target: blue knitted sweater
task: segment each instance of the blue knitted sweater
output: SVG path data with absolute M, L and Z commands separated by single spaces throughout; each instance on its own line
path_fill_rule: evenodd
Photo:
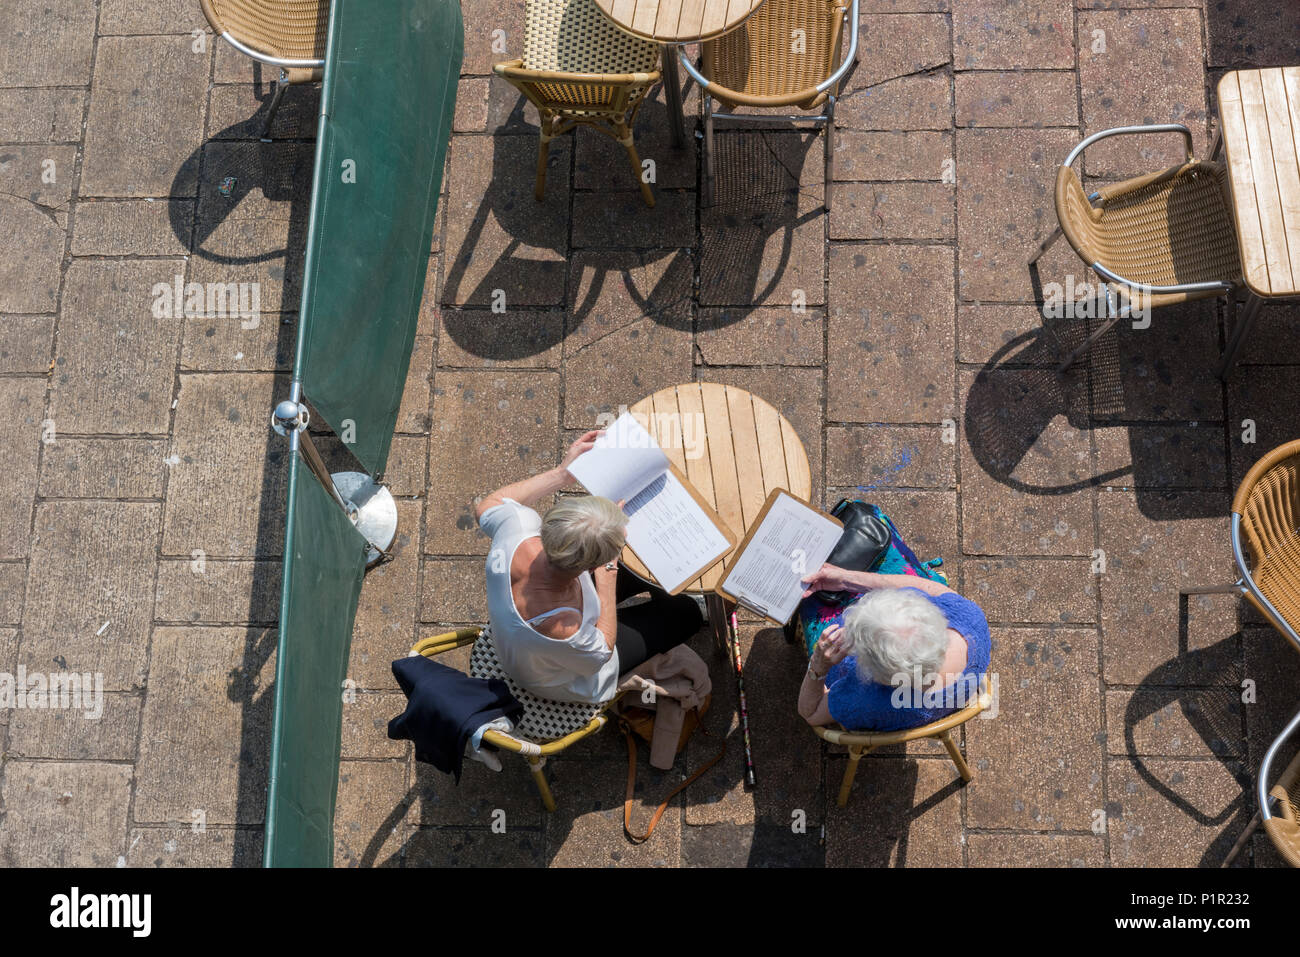
M 976 603 L 955 593 L 946 593 L 936 597 L 913 587 L 943 612 L 949 626 L 960 633 L 967 641 L 967 665 L 961 676 L 945 688 L 923 693 L 907 688 L 898 688 L 872 681 L 864 682 L 858 673 L 856 656 L 849 656 L 833 667 L 827 676 L 828 705 L 832 718 L 848 730 L 894 731 L 922 726 L 976 701 L 979 678 L 988 668 L 991 654 L 991 636 L 985 615 Z

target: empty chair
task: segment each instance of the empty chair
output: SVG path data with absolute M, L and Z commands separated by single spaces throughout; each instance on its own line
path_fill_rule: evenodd
M 1244 284 L 1223 165 L 1193 158 L 1191 132 L 1180 123 L 1108 129 L 1087 137 L 1070 152 L 1056 174 L 1055 205 L 1059 225 L 1029 260 L 1032 266 L 1062 234 L 1087 266 L 1107 282 L 1107 318 L 1058 368 L 1064 371 L 1132 307 L 1155 307 L 1225 295 L 1235 309 L 1234 291 Z M 1180 165 L 1101 188 L 1087 195 L 1072 164 L 1094 143 L 1113 136 L 1150 132 L 1181 132 L 1186 142 L 1186 161 Z
M 740 121 L 765 121 L 771 118 L 763 114 L 714 112 L 713 98 L 732 110 L 741 107 L 775 108 L 786 107 L 821 111 L 814 115 L 799 114 L 780 117 L 788 122 L 809 122 L 828 130 L 824 144 L 825 158 L 824 206 L 831 209 L 834 147 L 834 113 L 841 80 L 858 58 L 858 0 L 846 7 L 841 0 L 767 0 L 737 29 L 701 44 L 701 62 L 698 70 L 679 48 L 679 59 L 684 69 L 700 85 L 704 102 L 706 189 L 711 190 L 714 177 L 714 121 L 719 118 Z M 839 55 L 845 22 L 851 23 L 849 49 L 842 61 Z
M 261 135 L 262 141 L 269 141 L 271 125 L 278 110 L 285 89 L 288 85 L 322 80 L 328 28 L 329 0 L 200 0 L 202 9 L 213 30 L 238 50 L 261 63 L 279 68 L 279 77 Z
M 627 151 L 647 207 L 656 205 L 653 194 L 643 175 L 631 130 L 636 115 L 650 86 L 659 80 L 659 45 L 638 39 L 620 31 L 601 13 L 592 0 L 525 0 L 524 57 L 494 65 L 494 72 L 516 87 L 539 111 L 540 137 L 535 193 L 537 200 L 543 199 L 548 151 L 551 140 L 580 125 L 587 125 L 615 139 Z

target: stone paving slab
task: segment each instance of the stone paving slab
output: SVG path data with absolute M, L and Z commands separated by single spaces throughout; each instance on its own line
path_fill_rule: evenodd
M 1043 315 L 1043 287 L 1091 279 L 1064 241 L 1028 269 L 1028 254 L 1057 224 L 1051 192 L 1058 163 L 1085 134 L 1116 124 L 1187 122 L 1203 155 L 1216 122 L 1214 86 L 1225 69 L 1300 63 L 1296 9 L 1252 0 L 865 0 L 860 58 L 835 109 L 833 212 L 824 211 L 826 136 L 785 128 L 719 123 L 712 184 L 706 183 L 698 89 L 686 90 L 686 148 L 670 147 L 663 87 L 653 89 L 634 126 L 640 155 L 653 163 L 656 207 L 644 207 L 622 148 L 586 129 L 551 144 L 544 200 L 534 200 L 537 114 L 490 70 L 523 50 L 523 5 L 515 0 L 464 0 L 465 60 L 417 337 L 386 477 L 400 511 L 394 559 L 366 575 L 348 669 L 334 860 L 341 866 L 1217 866 L 1250 818 L 1252 770 L 1295 707 L 1300 658 L 1257 614 L 1229 596 L 1179 598 L 1179 588 L 1231 580 L 1226 521 L 1233 490 L 1254 460 L 1294 436 L 1296 307 L 1269 304 L 1226 387 L 1213 378 L 1228 319 L 1215 301 L 1159 309 L 1146 329 L 1121 323 L 1065 375 L 1054 368 L 1094 320 Z M 290 89 L 268 145 L 257 141 L 275 76 L 210 34 L 191 0 L 20 0 L 1 7 L 0 140 L 0 411 L 8 424 L 8 480 L 0 494 L 0 670 L 102 672 L 104 714 L 91 721 L 74 710 L 0 710 L 0 864 L 259 866 L 284 516 L 285 445 L 265 427 L 271 405 L 286 393 L 300 295 L 319 91 Z M 384 734 L 403 702 L 389 667 L 417 638 L 484 621 L 483 551 L 471 509 L 491 489 L 551 466 L 582 429 L 659 388 L 696 380 L 749 388 L 788 417 L 809 453 L 815 503 L 860 496 L 882 505 L 923 559 L 940 557 L 951 585 L 981 603 L 993 624 L 999 713 L 957 735 L 977 776 L 966 786 L 933 741 L 885 750 L 864 760 L 846 808 L 834 804 L 846 756 L 819 742 L 794 711 L 803 652 L 748 614 L 739 617 L 758 788 L 747 787 L 731 662 L 695 637 L 715 681 L 707 729 L 665 774 L 640 759 L 635 821 L 726 740 L 728 756 L 671 804 L 651 842 L 635 847 L 620 834 L 626 746 L 613 725 L 546 765 L 559 810 L 546 815 L 519 758 L 498 774 L 470 762 L 458 787 Z M 257 323 L 157 308 L 157 284 L 256 283 Z M 1090 183 L 1152 170 L 1181 158 L 1176 137 L 1099 144 L 1082 163 Z M 1260 835 L 1237 865 L 1282 864 Z M 330 467 L 349 467 L 345 448 L 316 432 Z M 466 668 L 466 648 L 442 660 Z

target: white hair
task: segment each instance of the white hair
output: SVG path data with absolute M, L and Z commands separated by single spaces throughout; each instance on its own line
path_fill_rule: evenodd
M 852 653 L 856 656 L 859 675 L 864 680 L 892 686 L 918 686 L 926 676 L 939 673 L 946 656 L 948 642 L 946 617 L 928 598 L 912 589 L 891 588 L 871 591 L 848 610 L 844 618 L 844 631 Z
M 615 559 L 625 544 L 627 518 L 621 509 L 607 498 L 587 495 L 566 497 L 547 511 L 543 518 L 540 536 L 544 551 L 553 565 L 564 571 L 575 572 L 590 569 Z

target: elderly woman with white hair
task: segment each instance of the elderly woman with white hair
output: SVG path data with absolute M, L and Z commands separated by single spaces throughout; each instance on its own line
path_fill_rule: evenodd
M 976 701 L 980 676 L 989 669 L 991 638 L 987 620 L 978 605 L 938 582 L 912 575 L 890 575 L 850 571 L 827 564 L 805 582 L 807 595 L 818 589 L 864 593 L 844 610 L 841 625 L 828 625 L 815 646 L 801 686 L 797 710 L 813 727 L 836 723 L 849 730 L 898 731 L 927 724 Z
M 486 565 L 489 622 L 497 654 L 507 674 L 533 694 L 554 700 L 599 703 L 613 698 L 620 674 L 691 638 L 704 623 L 698 604 L 689 596 L 671 596 L 619 567 L 617 559 L 625 543 L 627 520 L 619 504 L 591 495 L 563 497 L 542 516 L 530 506 L 575 482 L 567 467 L 581 454 L 591 448 L 601 431 L 590 431 L 573 443 L 559 467 L 492 492 L 477 505 L 476 514 L 482 531 L 492 539 Z M 648 591 L 650 600 L 619 612 L 616 606 L 628 598 Z

